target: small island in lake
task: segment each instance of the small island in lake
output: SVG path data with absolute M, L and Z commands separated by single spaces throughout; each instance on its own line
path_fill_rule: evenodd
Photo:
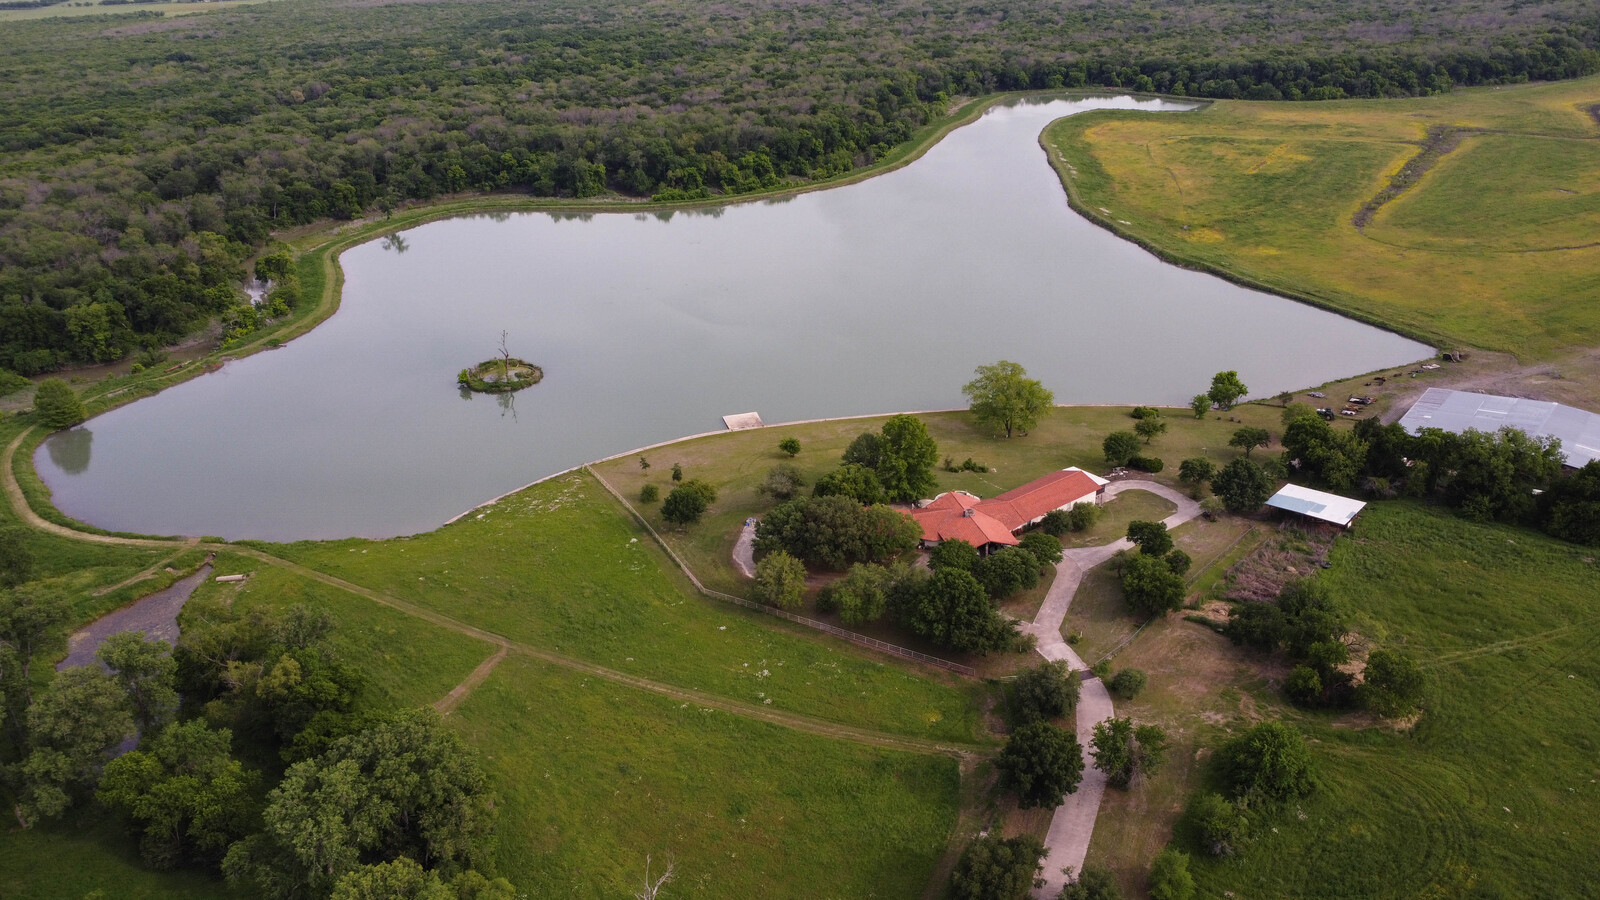
M 543 372 L 539 366 L 514 357 L 501 357 L 482 362 L 471 368 L 461 370 L 457 380 L 459 384 L 473 391 L 491 393 L 514 392 L 538 383 L 542 380 Z

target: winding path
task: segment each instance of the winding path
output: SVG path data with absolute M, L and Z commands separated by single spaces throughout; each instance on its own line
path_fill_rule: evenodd
M 1063 867 L 1081 871 L 1106 785 L 1104 773 L 1089 763 L 1079 786 L 1055 811 L 1044 843 L 1047 849 L 1043 887 L 1036 889 L 1034 896 L 1043 900 L 1055 898 L 1067 882 Z M 1066 660 L 1073 670 L 1086 673 L 1089 668 L 1061 636 L 1061 627 L 1076 592 L 1086 572 L 1112 558 L 1118 552 L 1134 546 L 1125 538 L 1102 546 L 1065 550 L 1055 579 L 1034 621 L 1022 625 L 1021 630 L 1036 637 L 1038 652 L 1048 660 Z M 1108 691 L 1100 678 L 1085 677 L 1076 711 L 1076 734 L 1081 745 L 1088 749 L 1095 725 L 1113 716 L 1114 710 Z M 1178 509 L 1163 521 L 1170 530 L 1196 517 L 1201 512 L 1198 503 L 1176 490 L 1152 481 L 1134 480 L 1110 483 L 1106 488 L 1107 499 L 1128 490 L 1144 490 L 1175 503 Z

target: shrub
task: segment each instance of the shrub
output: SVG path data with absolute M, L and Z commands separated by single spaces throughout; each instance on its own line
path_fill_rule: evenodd
M 639 497 L 640 501 L 644 503 L 655 503 L 659 498 L 659 489 L 656 485 L 650 484 L 642 486 Z
M 1130 411 L 1130 416 L 1137 420 L 1152 419 L 1160 417 L 1159 411 L 1153 407 L 1147 406 L 1136 406 Z
M 1149 473 L 1160 473 L 1164 468 L 1164 462 L 1158 457 L 1132 456 L 1128 461 L 1126 465 L 1137 470 Z
M 1207 792 L 1194 795 L 1184 816 L 1194 828 L 1203 848 L 1212 856 L 1231 856 L 1237 851 L 1248 829 L 1248 819 L 1238 807 L 1219 794 Z
M 813 490 L 815 497 L 838 496 L 848 497 L 865 506 L 881 503 L 885 498 L 883 487 L 875 472 L 863 465 L 847 463 L 819 478 Z
M 1365 678 L 1360 694 L 1363 705 L 1379 715 L 1395 717 L 1408 715 L 1415 710 L 1420 701 L 1423 688 L 1423 678 L 1421 670 L 1409 656 L 1394 651 L 1376 650 L 1369 655 L 1365 671 Z
M 781 440 L 778 444 L 779 451 L 792 458 L 798 455 L 802 448 L 801 442 L 797 439 L 792 437 L 788 437 Z
M 1099 504 L 1084 502 L 1075 504 L 1067 512 L 1070 526 L 1072 531 L 1082 531 L 1092 527 L 1101 515 L 1102 510 Z
M 804 486 L 804 477 L 794 465 L 783 463 L 771 468 L 763 482 L 758 488 L 758 492 L 781 502 L 789 500 L 796 496 Z
M 696 523 L 717 497 L 716 489 L 702 480 L 692 479 L 681 483 L 670 492 L 663 504 L 661 512 L 664 519 L 672 524 L 687 525 Z
M 1173 542 L 1164 522 L 1135 520 L 1129 523 L 1126 535 L 1129 540 L 1139 547 L 1142 554 L 1153 556 L 1162 556 L 1173 548 Z
M 1039 527 L 1042 532 L 1048 535 L 1059 537 L 1073 530 L 1072 523 L 1069 510 L 1056 509 L 1046 514 L 1041 521 Z
M 897 579 L 897 572 L 878 565 L 868 564 L 857 564 L 852 566 L 845 577 L 824 587 L 818 596 L 818 609 L 825 611 L 836 611 L 845 624 L 853 626 L 880 619 L 886 608 L 888 592 Z
M 1027 834 L 1007 839 L 996 829 L 974 841 L 962 854 L 952 874 L 950 895 L 953 900 L 1022 900 L 1029 896 L 1046 852 L 1038 838 Z
M 1127 668 L 1117 672 L 1108 684 L 1110 691 L 1125 700 L 1133 700 L 1143 689 L 1147 682 L 1147 676 L 1142 670 L 1135 668 Z
M 1180 464 L 1179 475 L 1180 481 L 1191 484 L 1199 484 L 1211 480 L 1215 472 L 1215 466 L 1211 461 L 1202 457 L 1184 459 Z
M 757 601 L 780 608 L 791 609 L 801 605 L 806 575 L 805 567 L 798 559 L 780 550 L 763 558 L 755 567 L 753 596 Z
M 1107 869 L 1093 864 L 1084 866 L 1077 879 L 1065 886 L 1059 896 L 1059 900 L 1122 900 L 1122 895 L 1113 874 Z
M 1286 628 L 1285 616 L 1275 604 L 1250 602 L 1233 608 L 1223 632 L 1235 645 L 1244 645 L 1263 653 L 1272 653 L 1282 641 Z
M 1035 531 L 1024 535 L 1021 540 L 1021 548 L 1031 554 L 1038 562 L 1041 567 L 1052 566 L 1060 562 L 1063 557 L 1063 550 L 1058 539 L 1047 534 Z
M 1012 686 L 1011 702 L 1014 724 L 1019 725 L 1065 716 L 1073 713 L 1082 688 L 1078 676 L 1065 661 L 1048 661 L 1020 674 Z
M 82 401 L 66 382 L 58 378 L 50 378 L 40 383 L 34 396 L 34 410 L 44 424 L 53 429 L 67 428 L 83 422 L 87 417 L 87 411 Z
M 1285 692 L 1292 702 L 1302 706 L 1316 706 L 1322 698 L 1323 688 L 1322 680 L 1317 671 L 1309 666 L 1301 665 L 1293 669 L 1286 678 L 1284 685 Z
M 1168 847 L 1161 851 L 1154 860 L 1150 874 L 1151 892 L 1152 900 L 1192 900 L 1196 892 L 1196 887 L 1193 877 L 1188 869 L 1189 858 L 1187 854 Z
M 1264 722 L 1225 743 L 1217 753 L 1219 769 L 1234 796 L 1243 800 L 1277 802 L 1308 795 L 1314 788 L 1313 759 L 1303 736 L 1291 726 L 1281 722 Z
M 14 372 L 0 369 L 0 396 L 6 396 L 32 386 L 32 381 Z

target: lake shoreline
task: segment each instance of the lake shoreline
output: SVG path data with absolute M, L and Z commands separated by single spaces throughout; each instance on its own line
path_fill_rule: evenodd
M 54 460 L 65 452 L 59 440 L 50 443 L 51 460 L 45 460 L 38 444 L 44 436 L 28 442 L 34 471 L 18 472 L 32 499 L 42 502 L 74 528 L 82 524 L 60 510 L 73 510 L 76 516 L 87 514 L 105 527 L 122 529 L 122 533 L 150 531 L 222 534 L 236 539 L 332 539 L 346 534 L 377 538 L 401 533 L 422 533 L 440 519 L 432 518 L 485 486 L 492 488 L 482 494 L 504 495 L 499 486 L 520 481 L 506 478 L 516 466 L 568 471 L 584 462 L 612 458 L 609 448 L 643 443 L 645 447 L 678 442 L 685 437 L 670 437 L 665 441 L 652 441 L 652 437 L 693 432 L 697 421 L 724 404 L 770 409 L 787 422 L 882 416 L 881 409 L 899 409 L 932 400 L 939 409 L 948 392 L 929 386 L 943 381 L 937 372 L 925 371 L 928 365 L 898 366 L 890 359 L 953 340 L 967 345 L 955 368 L 964 371 L 971 363 L 964 355 L 1000 354 L 1028 360 L 1053 358 L 1047 367 L 1060 370 L 1040 374 L 1067 386 L 1067 405 L 1086 406 L 1110 398 L 1115 404 L 1156 401 L 1176 402 L 1177 387 L 1201 378 L 1196 366 L 1209 371 L 1237 360 L 1241 371 L 1252 368 L 1266 393 L 1345 375 L 1344 367 L 1388 367 L 1414 350 L 1418 357 L 1432 352 L 1400 338 L 1391 328 L 1384 340 L 1377 329 L 1365 331 L 1367 324 L 1346 316 L 1307 318 L 1314 306 L 1278 303 L 1284 297 L 1272 292 L 1235 293 L 1224 281 L 1196 281 L 1195 276 L 1176 273 L 1193 270 L 1168 265 L 1117 234 L 1083 242 L 1084 232 L 1104 233 L 1099 228 L 1085 229 L 1083 223 L 1096 224 L 1055 192 L 1062 190 L 1056 177 L 1030 168 L 1039 151 L 1037 134 L 1064 115 L 1102 106 L 1191 112 L 1197 105 L 1188 99 L 1162 105 L 1127 93 L 1106 91 L 1058 92 L 994 95 L 965 103 L 950 120 L 931 130 L 924 140 L 877 168 L 821 185 L 807 185 L 775 193 L 823 193 L 826 189 L 874 179 L 878 175 L 906 166 L 952 132 L 1010 98 L 1011 110 L 996 117 L 1002 130 L 964 138 L 941 155 L 932 168 L 918 171 L 867 193 L 830 194 L 829 199 L 794 205 L 795 214 L 782 209 L 758 209 L 769 205 L 775 194 L 740 195 L 713 203 L 651 204 L 631 203 L 620 209 L 617 204 L 581 205 L 528 203 L 524 197 L 509 204 L 489 198 L 488 210 L 495 221 L 460 221 L 441 235 L 469 235 L 469 245 L 508 227 L 499 214 L 517 211 L 535 213 L 524 224 L 514 224 L 516 240 L 525 243 L 531 234 L 546 234 L 551 227 L 562 231 L 556 240 L 570 243 L 575 236 L 585 255 L 609 252 L 618 235 L 636 235 L 640 229 L 659 233 L 672 213 L 692 208 L 743 208 L 730 218 L 734 232 L 749 232 L 748 223 L 778 220 L 777 228 L 815 228 L 817 218 L 828 214 L 857 217 L 846 220 L 851 227 L 832 225 L 811 238 L 812 232 L 803 232 L 808 240 L 820 239 L 824 248 L 838 256 L 839 262 L 860 264 L 860 252 L 833 248 L 861 245 L 855 232 L 886 215 L 857 216 L 854 210 L 873 206 L 879 199 L 898 198 L 908 212 L 935 206 L 944 211 L 940 215 L 968 221 L 950 236 L 977 229 L 973 248 L 989 247 L 995 241 L 980 235 L 1000 233 L 982 223 L 1008 214 L 1022 218 L 1005 220 L 1019 224 L 1031 220 L 1045 228 L 1033 230 L 1031 241 L 1020 245 L 1013 238 L 997 238 L 1004 242 L 993 262 L 1023 262 L 1015 271 L 996 277 L 970 265 L 954 283 L 942 276 L 927 298 L 915 289 L 919 279 L 913 278 L 903 295 L 936 302 L 926 310 L 940 309 L 936 301 L 992 293 L 996 299 L 1006 297 L 1015 314 L 1044 315 L 1051 328 L 1020 342 L 1015 335 L 987 326 L 972 334 L 948 314 L 921 317 L 932 326 L 893 331 L 899 342 L 885 336 L 896 351 L 881 358 L 852 345 L 871 341 L 889 314 L 900 315 L 894 301 L 881 308 L 874 304 L 868 316 L 845 316 L 861 319 L 854 328 L 839 326 L 826 316 L 845 299 L 863 291 L 872 296 L 887 296 L 888 285 L 896 283 L 895 267 L 867 274 L 866 279 L 828 281 L 825 277 L 820 287 L 807 286 L 804 293 L 786 297 L 782 291 L 765 298 L 764 317 L 717 318 L 734 308 L 718 309 L 726 292 L 711 289 L 695 280 L 662 282 L 668 286 L 662 297 L 651 296 L 652 312 L 664 310 L 697 323 L 685 336 L 715 342 L 704 346 L 728 346 L 716 359 L 674 358 L 651 371 L 701 373 L 690 377 L 679 388 L 682 396 L 661 407 L 648 389 L 635 390 L 627 363 L 605 372 L 558 364 L 568 381 L 551 389 L 567 393 L 549 401 L 537 400 L 534 412 L 542 437 L 533 438 L 529 421 L 521 429 L 507 432 L 516 410 L 500 405 L 507 423 L 494 435 L 523 435 L 519 453 L 515 441 L 504 446 L 519 457 L 514 462 L 503 457 L 493 468 L 473 472 L 458 470 L 448 479 L 435 479 L 408 509 L 386 510 L 383 503 L 367 506 L 364 492 L 374 478 L 413 479 L 436 463 L 435 439 L 406 451 L 405 459 L 372 468 L 353 468 L 346 455 L 328 445 L 319 454 L 315 448 L 343 432 L 343 439 L 370 438 L 378 442 L 372 446 L 416 444 L 397 427 L 364 424 L 366 417 L 329 419 L 336 405 L 342 411 L 351 401 L 353 387 L 326 401 L 301 409 L 310 395 L 296 390 L 294 378 L 278 387 L 288 392 L 269 401 L 258 396 L 264 391 L 260 373 L 284 373 L 284 366 L 304 366 L 307 352 L 316 360 L 327 343 L 319 340 L 315 347 L 294 355 L 294 362 L 276 360 L 244 363 L 259 350 L 283 345 L 284 337 L 307 335 L 344 306 L 347 266 L 351 277 L 360 279 L 362 295 L 383 298 L 385 315 L 391 315 L 397 288 L 404 297 L 412 286 L 434 277 L 455 278 L 444 287 L 446 295 L 459 283 L 464 273 L 439 267 L 437 241 L 418 238 L 426 249 L 419 256 L 414 251 L 397 270 L 384 254 L 379 254 L 371 240 L 406 230 L 408 240 L 414 232 L 409 230 L 434 219 L 471 219 L 486 212 L 486 203 L 474 202 L 468 209 L 447 203 L 399 219 L 335 226 L 331 233 L 325 228 L 298 261 L 308 293 L 318 297 L 317 305 L 275 332 L 262 332 L 253 343 L 231 351 L 224 359 L 241 363 L 242 370 L 230 366 L 223 371 L 237 371 L 235 387 L 218 383 L 184 392 L 183 398 L 156 404 L 156 418 L 120 416 L 105 424 L 99 441 L 111 441 L 106 462 L 97 465 L 95 473 L 71 482 L 77 495 L 59 493 L 70 484 L 58 480 L 84 471 L 88 464 L 88 437 L 81 442 L 81 455 Z M 224 507 L 221 500 L 210 503 L 208 509 L 188 512 L 157 509 L 157 517 L 141 519 L 132 514 L 150 491 L 124 491 L 117 487 L 135 484 L 130 471 L 162 472 L 148 451 L 132 455 L 128 450 L 130 437 L 142 427 L 164 429 L 168 435 L 193 434 L 200 442 L 170 448 L 197 467 L 196 485 L 214 499 L 223 496 L 224 484 L 249 485 L 239 496 L 231 487 L 225 490 L 232 497 Z M 820 341 L 837 354 L 843 346 L 851 365 L 823 372 L 820 380 L 781 375 L 775 390 L 742 377 L 731 380 L 717 374 L 725 368 L 729 372 L 787 372 L 795 362 L 788 357 L 809 352 L 809 344 L 790 339 L 788 327 L 796 315 L 805 315 L 815 322 L 805 331 L 819 331 L 812 343 Z M 480 413 L 437 408 L 440 402 L 426 388 L 433 380 L 414 379 L 409 396 L 424 391 L 432 407 L 405 420 L 404 427 L 426 429 L 433 435 L 456 434 L 459 439 L 491 427 L 493 416 L 486 419 Z M 347 512 L 329 519 L 321 529 L 295 524 L 320 507 L 303 489 L 274 495 L 274 484 L 290 472 L 339 488 L 336 494 L 325 494 L 328 502 L 342 505 Z M 272 446 L 269 457 L 265 451 L 254 454 L 252 463 L 226 461 L 233 455 L 227 448 L 247 446 L 249 435 L 260 431 L 250 421 L 236 421 L 242 413 L 252 420 L 260 413 L 276 416 L 279 434 L 306 432 L 309 443 L 269 438 L 261 447 Z M 595 349 L 596 331 L 603 336 L 614 314 L 585 322 L 579 331 L 569 323 L 565 333 L 524 321 L 521 330 L 568 345 Z M 111 410 L 127 402 L 160 393 L 165 387 L 191 379 L 191 370 L 113 391 L 102 390 L 95 412 Z M 1103 351 L 1109 358 L 1056 352 L 1062 345 L 1055 343 L 1089 321 L 1108 336 L 1119 335 Z M 524 314 L 529 308 L 527 293 L 476 298 L 478 317 Z M 1120 343 L 1141 342 L 1149 351 L 1179 360 L 1174 366 L 1148 366 L 1124 372 L 1116 361 L 1130 358 L 1118 349 Z M 1254 323 L 1242 329 L 1220 324 L 1219 339 L 1189 345 L 1194 348 L 1173 358 L 1165 345 L 1197 332 L 1199 323 L 1237 321 Z M 722 214 L 671 222 L 673 233 L 689 230 L 689 237 L 710 236 Z M 471 341 L 467 329 L 450 320 L 444 331 L 428 332 L 429 347 Z M 599 298 L 640 296 L 633 283 L 578 284 Z M 338 343 L 348 341 L 348 332 L 375 324 L 370 321 L 376 308 L 365 302 L 359 307 L 363 312 L 326 339 Z M 516 242 L 503 246 L 499 236 L 488 245 L 496 249 L 479 257 L 468 255 L 474 266 L 465 272 L 481 271 L 519 246 Z M 984 161 L 994 159 L 993 171 L 1010 171 L 1026 161 L 1028 174 L 1020 183 L 1014 176 L 976 175 L 973 179 L 956 178 L 959 173 L 984 169 Z M 631 217 L 584 216 L 581 222 L 569 222 L 560 214 L 587 208 L 597 212 L 629 212 Z M 1077 269 L 1068 257 L 1056 262 L 1051 248 L 1070 248 L 1081 243 Z M 307 469 L 293 462 L 305 453 L 335 461 Z M 1026 284 L 1036 282 L 1051 300 L 1017 300 L 1027 294 Z M 1180 314 L 1166 325 L 1150 318 L 1153 308 L 1171 309 Z M 597 419 L 591 411 L 578 417 L 570 410 L 575 397 L 594 409 L 604 409 Z M 785 262 L 792 269 L 798 257 L 817 266 L 815 251 L 791 253 Z M 690 266 L 717 263 L 719 255 L 682 257 L 691 261 Z M 410 273 L 384 290 L 385 281 L 374 273 Z M 555 288 L 562 302 L 572 305 L 565 293 L 574 290 L 558 277 Z M 219 480 L 230 463 L 247 481 Z M 342 254 L 350 248 L 367 245 L 360 260 L 346 260 Z M 890 240 L 915 239 L 916 228 L 896 230 Z M 601 354 L 599 359 L 630 352 L 628 342 Z M 876 384 L 875 397 L 861 396 L 859 385 Z M 994 157 L 996 134 L 1010 149 Z M 956 184 L 959 187 L 925 192 L 929 184 Z M 734 338 L 743 329 L 759 340 L 746 346 L 744 337 Z M 380 405 L 388 399 L 388 391 L 379 391 L 370 398 Z M 768 357 L 762 355 L 779 351 L 766 369 L 749 369 L 750 365 L 764 366 Z M 895 263 L 903 268 L 919 258 L 906 255 Z M 828 335 L 854 333 L 859 339 L 842 341 Z M 435 359 L 419 369 L 432 378 Z M 925 257 L 933 245 L 924 241 L 917 252 Z M 47 475 L 58 490 L 53 496 L 43 479 Z M 753 286 L 744 283 L 732 291 L 746 294 Z M 605 240 L 586 229 L 605 228 Z M 1053 260 L 1042 267 L 1030 261 L 1048 257 Z M 267 473 L 280 470 L 280 460 L 290 467 L 276 476 Z M 855 402 L 838 403 L 840 397 L 856 395 Z M 637 315 L 637 309 L 624 303 L 625 314 Z M 720 235 L 729 235 L 730 226 L 724 221 Z M 535 245 L 543 246 L 548 238 L 534 237 Z M 1026 132 L 1028 149 L 1017 141 Z M 655 408 L 636 408 L 642 403 L 658 404 Z M 656 355 L 652 350 L 639 359 L 648 360 Z M 594 408 L 597 398 L 612 398 Z M 304 277 L 307 269 L 317 270 L 311 278 Z M 77 469 L 64 460 L 77 458 Z M 1309 354 L 1312 345 L 1326 350 Z M 899 375 L 881 380 L 878 373 Z M 353 422 L 354 430 L 337 423 Z M 844 412 L 845 416 L 831 416 L 833 410 Z M 991 323 L 1005 317 L 989 315 Z M 653 222 L 648 213 L 661 212 Z M 415 342 L 416 333 L 402 339 Z M 582 229 L 582 236 L 572 235 L 574 229 Z M 1341 318 L 1351 325 L 1333 324 Z M 411 481 L 415 485 L 427 485 L 427 481 Z M 515 268 L 505 277 L 515 279 Z M 86 506 L 96 496 L 105 498 Z M 1296 314 L 1294 306 L 1308 311 Z M 164 447 L 171 440 L 156 441 Z M 548 218 L 536 214 L 557 213 Z M 1115 260 L 1101 265 L 1096 260 Z M 869 227 L 866 233 L 881 234 Z M 810 284 L 808 275 L 799 281 Z M 217 403 L 232 404 L 231 410 Z

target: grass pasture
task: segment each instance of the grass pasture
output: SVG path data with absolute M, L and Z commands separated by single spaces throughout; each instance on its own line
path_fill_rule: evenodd
M 1548 358 L 1575 347 L 1600 345 L 1600 308 L 1572 300 L 1600 293 L 1600 126 L 1587 109 L 1600 101 L 1600 78 L 1472 91 L 1408 100 L 1283 104 L 1221 101 L 1195 114 L 1166 117 L 1116 111 L 1074 117 L 1053 123 L 1042 138 L 1078 211 L 1166 256 L 1440 343 L 1509 351 L 1523 357 Z M 1455 146 L 1358 230 L 1351 220 L 1420 150 L 1431 129 L 1457 129 Z
M 847 644 L 788 630 L 779 621 L 699 597 L 659 550 L 589 475 L 575 474 L 548 481 L 474 512 L 455 524 L 424 535 L 386 541 L 349 540 L 286 545 L 274 549 L 300 563 L 523 642 L 645 678 L 847 724 L 906 735 L 971 742 L 979 739 L 974 684 L 864 658 Z
M 528 896 L 602 900 L 630 896 L 643 876 L 648 853 L 658 874 L 667 860 L 677 860 L 679 874 L 666 896 L 806 898 L 915 897 L 921 892 L 955 822 L 959 792 L 956 760 L 883 751 L 804 734 L 631 690 L 513 655 L 454 714 L 451 721 L 484 753 L 503 801 L 499 830 L 499 869 Z

